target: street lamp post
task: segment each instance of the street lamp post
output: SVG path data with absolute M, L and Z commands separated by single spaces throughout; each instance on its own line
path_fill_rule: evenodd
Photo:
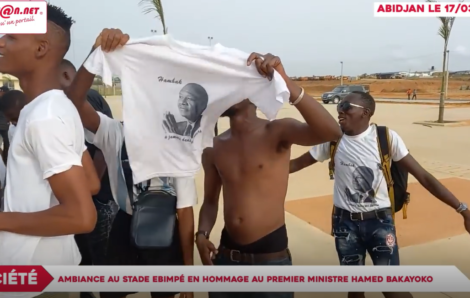
M 217 136 L 218 136 L 218 121 L 217 121 L 214 128 L 214 135 Z M 213 37 L 209 36 L 208 35 L 209 46 L 213 45 L 212 44 Z
M 450 56 L 450 52 L 451 51 L 447 50 L 447 65 L 446 78 L 445 95 L 444 100 L 448 99 L 448 90 L 449 74 L 449 64 Z
M 341 78 L 340 76 L 341 83 L 341 87 L 343 84 L 343 61 L 340 61 L 341 65 Z

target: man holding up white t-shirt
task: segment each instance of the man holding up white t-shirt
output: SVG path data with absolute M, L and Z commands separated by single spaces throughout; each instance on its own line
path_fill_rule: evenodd
M 334 194 L 333 233 L 335 237 L 336 248 L 341 265 L 364 265 L 367 251 L 375 265 L 400 265 L 396 233 L 386 180 L 382 171 L 381 162 L 377 140 L 377 126 L 370 124 L 370 119 L 375 111 L 375 101 L 369 93 L 359 92 L 353 92 L 342 100 L 338 105 L 338 113 L 339 123 L 344 133 L 339 142 L 334 157 Z M 400 136 L 394 130 L 389 130 L 390 154 L 394 162 L 411 174 L 431 193 L 441 201 L 454 209 L 463 216 L 465 229 L 470 233 L 470 214 L 465 203 L 462 203 L 435 178 L 429 173 L 412 157 Z M 319 161 L 322 162 L 330 159 L 330 143 L 325 143 L 313 147 L 310 151 L 298 158 L 291 161 L 291 173 L 296 172 Z M 384 293 L 387 298 L 412 297 L 410 293 Z M 363 298 L 365 293 L 349 293 L 349 298 Z
M 80 114 L 84 127 L 88 130 L 86 138 L 88 142 L 94 145 L 101 150 L 107 165 L 112 194 L 120 209 L 113 222 L 108 242 L 107 258 L 106 265 L 194 265 L 193 255 L 194 251 L 194 244 L 193 240 L 194 226 L 193 206 L 197 205 L 197 194 L 194 178 L 190 177 L 173 178 L 169 177 L 154 177 L 144 182 L 142 186 L 148 186 L 150 191 L 163 191 L 177 198 L 176 208 L 177 220 L 174 230 L 173 241 L 170 247 L 158 249 L 138 249 L 131 243 L 130 229 L 133 213 L 130 203 L 136 201 L 142 189 L 133 185 L 128 186 L 133 189 L 131 198 L 126 187 L 132 182 L 132 173 L 129 167 L 124 132 L 124 127 L 121 122 L 96 111 L 86 99 L 86 94 L 93 82 L 94 75 L 90 73 L 82 66 L 78 71 L 67 93 Z M 129 37 L 118 30 L 113 29 L 109 30 L 105 29 L 97 39 L 93 49 L 101 46 L 103 50 L 111 51 L 127 42 Z M 122 298 L 134 293 L 122 292 L 101 292 L 100 298 Z M 179 293 L 167 293 L 151 292 L 151 298 L 166 297 L 172 297 Z M 181 293 L 180 298 L 191 298 L 193 293 Z M 146 147 L 145 143 L 139 144 Z

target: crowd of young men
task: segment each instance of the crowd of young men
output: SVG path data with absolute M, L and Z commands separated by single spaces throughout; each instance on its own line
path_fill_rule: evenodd
M 23 91 L 9 91 L 0 101 L 0 109 L 10 122 L 11 144 L 8 157 L 4 212 L 0 212 L 0 264 L 5 265 L 193 265 L 194 241 L 204 265 L 292 265 L 285 222 L 284 206 L 289 174 L 330 158 L 330 141 L 337 141 L 334 196 L 333 229 L 340 265 L 364 265 L 365 255 L 369 253 L 375 265 L 399 265 L 398 247 L 390 201 L 378 151 L 376 126 L 369 124 L 375 109 L 374 99 L 367 93 L 355 92 L 348 96 L 338 105 L 339 125 L 326 109 L 289 79 L 278 56 L 253 53 L 247 58 L 247 65 L 255 64 L 261 76 L 271 79 L 275 70 L 282 76 L 290 92 L 290 102 L 301 114 L 306 123 L 291 119 L 266 120 L 256 117 L 256 107 L 247 99 L 227 110 L 222 116 L 230 119 L 230 129 L 215 137 L 213 147 L 204 149 L 202 161 L 205 174 L 204 197 L 197 230 L 194 223 L 193 207 L 198 203 L 194 178 L 153 177 L 144 185 L 131 185 L 132 191 L 126 191 L 127 177 L 132 175 L 125 147 L 123 123 L 113 118 L 109 107 L 95 91 L 89 90 L 95 77 L 82 66 L 78 71 L 64 57 L 70 47 L 70 29 L 74 21 L 56 6 L 48 5 L 48 33 L 41 35 L 5 35 L 0 40 L 0 72 L 12 74 L 19 78 Z M 177 221 L 171 246 L 164 249 L 138 249 L 130 243 L 130 229 L 133 212 L 127 201 L 135 200 L 144 189 L 161 190 L 177 197 Z M 444 186 L 416 162 L 397 133 L 389 129 L 391 144 L 391 158 L 415 177 L 430 192 L 463 216 L 466 229 L 470 232 L 470 215 L 466 205 L 457 200 Z M 126 44 L 130 37 L 117 29 L 104 29 L 96 40 L 93 49 L 100 47 L 107 53 Z M 224 224 L 220 245 L 216 247 L 209 239 L 217 217 L 220 194 L 223 188 Z M 289 160 L 293 144 L 314 147 L 308 152 L 295 160 Z M 293 297 L 294 293 L 243 293 L 243 297 Z M 18 294 L 22 297 L 68 297 L 68 293 Z M 241 293 L 209 293 L 212 298 L 239 297 Z M 132 293 L 100 293 L 101 298 L 111 297 L 122 298 Z M 387 297 L 411 297 L 410 293 L 383 293 Z M 177 293 L 151 293 L 151 297 L 174 297 Z M 364 297 L 364 293 L 350 293 L 348 297 Z M 191 298 L 194 293 L 181 293 L 181 297 Z

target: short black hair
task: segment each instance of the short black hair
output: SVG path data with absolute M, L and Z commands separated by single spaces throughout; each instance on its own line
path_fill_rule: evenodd
M 360 100 L 362 101 L 364 108 L 366 108 L 370 110 L 372 116 L 375 112 L 375 109 L 376 105 L 375 100 L 372 95 L 369 94 L 371 93 L 360 91 L 353 91 L 350 93 L 354 94 L 358 94 L 360 96 Z
M 70 68 L 74 70 L 75 72 L 76 70 L 76 69 L 74 65 L 69 60 L 65 59 L 63 59 L 61 63 L 61 67 L 64 68 Z
M 49 3 L 47 5 L 47 19 L 59 27 L 64 30 L 66 39 L 66 52 L 69 49 L 71 41 L 71 36 L 70 31 L 72 26 L 75 22 L 74 20 L 65 13 L 63 9 L 57 6 L 56 6 Z
M 5 112 L 18 105 L 24 105 L 26 101 L 26 97 L 25 95 L 22 91 L 16 90 L 11 90 L 4 94 L 0 99 L 0 112 Z

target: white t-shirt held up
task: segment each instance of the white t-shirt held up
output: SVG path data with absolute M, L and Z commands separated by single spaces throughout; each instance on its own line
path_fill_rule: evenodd
M 377 131 L 375 125 L 371 125 L 367 130 L 360 134 L 355 136 L 351 136 L 343 135 L 340 141 L 334 159 L 335 168 L 334 183 L 334 205 L 339 208 L 352 212 L 366 212 L 390 207 L 391 203 L 389 198 L 386 180 L 381 169 L 381 160 L 378 147 L 377 138 Z M 391 144 L 391 156 L 394 162 L 399 161 L 410 153 L 409 152 L 400 136 L 394 131 L 389 129 L 389 136 Z M 314 159 L 320 162 L 330 159 L 330 142 L 312 147 L 310 153 Z
M 272 82 L 260 76 L 254 65 L 247 67 L 246 62 L 249 55 L 238 50 L 224 47 L 219 44 L 212 47 L 202 46 L 173 40 L 169 35 L 132 40 L 122 48 L 110 53 L 103 53 L 100 47 L 92 53 L 84 65 L 88 71 L 101 76 L 106 84 L 111 85 L 113 74 L 121 79 L 123 98 L 123 109 L 124 131 L 129 159 L 133 172 L 135 184 L 156 177 L 185 177 L 194 176 L 200 168 L 202 150 L 212 145 L 214 127 L 220 115 L 230 107 L 248 98 L 270 119 L 275 118 L 278 111 L 289 97 L 289 92 L 282 77 L 276 72 Z

